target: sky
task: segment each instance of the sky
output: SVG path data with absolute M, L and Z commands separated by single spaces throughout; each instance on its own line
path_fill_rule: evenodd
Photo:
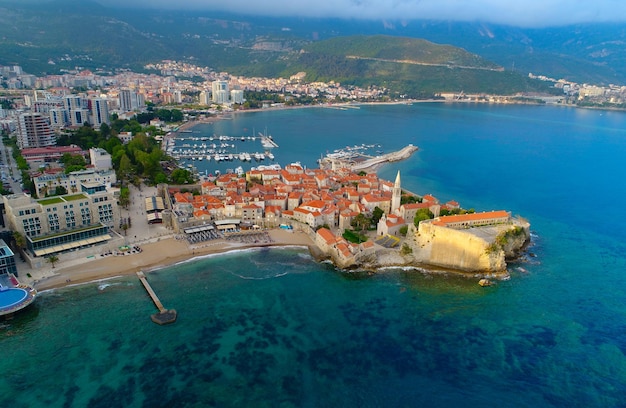
M 165 8 L 211 10 L 281 17 L 291 16 L 325 18 L 330 17 L 375 20 L 401 20 L 428 19 L 462 21 L 476 21 L 527 27 L 558 26 L 578 23 L 601 22 L 626 22 L 626 1 L 622 0 L 174 0 L 97 0 L 105 6 L 118 5 L 128 7 Z

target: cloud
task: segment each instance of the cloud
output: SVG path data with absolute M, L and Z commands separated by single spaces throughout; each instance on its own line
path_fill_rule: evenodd
M 461 21 L 478 21 L 528 27 L 541 26 L 554 26 L 578 23 L 595 22 L 626 22 L 626 3 L 622 0 L 456 0 L 270 0 L 179 0 L 175 2 L 163 0 L 98 0 L 105 6 L 115 5 L 129 7 L 180 9 L 232 12 L 264 16 L 289 17 L 343 18 L 372 20 L 393 19 L 400 20 L 427 19 Z

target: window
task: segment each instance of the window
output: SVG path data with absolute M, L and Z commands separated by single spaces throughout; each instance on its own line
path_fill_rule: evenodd
M 67 228 L 69 228 L 71 229 L 76 227 L 76 222 L 74 212 L 75 211 L 71 210 L 66 212 L 66 220 L 65 218 Z
M 58 214 L 54 213 L 56 214 L 50 214 L 49 213 L 48 218 L 50 229 L 52 231 L 58 231 L 60 230 L 60 226 L 58 218 Z
M 91 224 L 91 214 L 88 208 L 82 208 L 81 211 L 81 215 L 82 223 L 87 225 L 90 224 Z

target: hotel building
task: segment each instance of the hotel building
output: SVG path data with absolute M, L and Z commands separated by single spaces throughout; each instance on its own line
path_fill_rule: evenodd
M 58 253 L 105 242 L 111 239 L 110 231 L 119 221 L 119 212 L 116 200 L 112 192 L 107 192 L 104 185 L 93 183 L 83 183 L 81 193 L 50 197 L 36 200 L 27 195 L 13 195 L 3 196 L 6 214 L 5 218 L 10 229 L 18 232 L 26 238 L 27 250 L 32 256 L 37 257 Z

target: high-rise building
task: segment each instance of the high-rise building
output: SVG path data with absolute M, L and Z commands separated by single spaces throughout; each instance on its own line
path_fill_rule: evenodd
M 77 109 L 69 112 L 70 120 L 70 125 L 75 127 L 79 127 L 84 125 L 84 124 L 89 122 L 89 110 L 87 109 Z
M 102 124 L 105 123 L 110 124 L 109 115 L 109 111 L 106 99 L 102 98 L 95 98 L 89 100 L 90 112 L 90 123 L 95 127 L 93 128 L 99 129 Z
M 134 91 L 130 89 L 125 88 L 120 90 L 119 97 L 119 109 L 123 112 L 127 112 L 132 111 L 143 108 L 145 104 L 143 95 Z
M 132 101 L 132 91 L 129 89 L 121 89 L 119 95 L 119 107 L 122 112 L 128 112 L 133 110 Z
M 229 101 L 229 95 L 228 82 L 224 81 L 213 81 L 212 84 L 212 101 L 219 104 L 228 103 Z
M 65 108 L 69 117 L 69 125 L 75 127 L 79 127 L 89 122 L 89 113 L 88 106 L 85 100 L 78 95 L 66 95 L 63 100 Z
M 81 97 L 77 95 L 68 95 L 64 97 L 64 105 L 66 110 L 70 111 L 82 109 L 87 107 L 83 105 L 83 101 Z
M 56 129 L 61 128 L 65 126 L 70 123 L 68 112 L 64 109 L 60 108 L 54 108 L 49 111 L 50 123 L 52 127 Z
M 18 125 L 18 131 L 17 144 L 20 149 L 32 147 L 39 147 L 52 146 L 56 145 L 56 138 L 54 133 L 48 122 L 47 118 L 38 113 L 24 113 L 19 116 Z
M 211 103 L 211 95 L 209 91 L 205 90 L 204 90 L 200 92 L 199 97 L 199 104 L 202 105 L 210 105 Z
M 230 93 L 231 97 L 231 101 L 232 103 L 243 104 L 244 102 L 244 91 L 242 90 L 232 90 Z

